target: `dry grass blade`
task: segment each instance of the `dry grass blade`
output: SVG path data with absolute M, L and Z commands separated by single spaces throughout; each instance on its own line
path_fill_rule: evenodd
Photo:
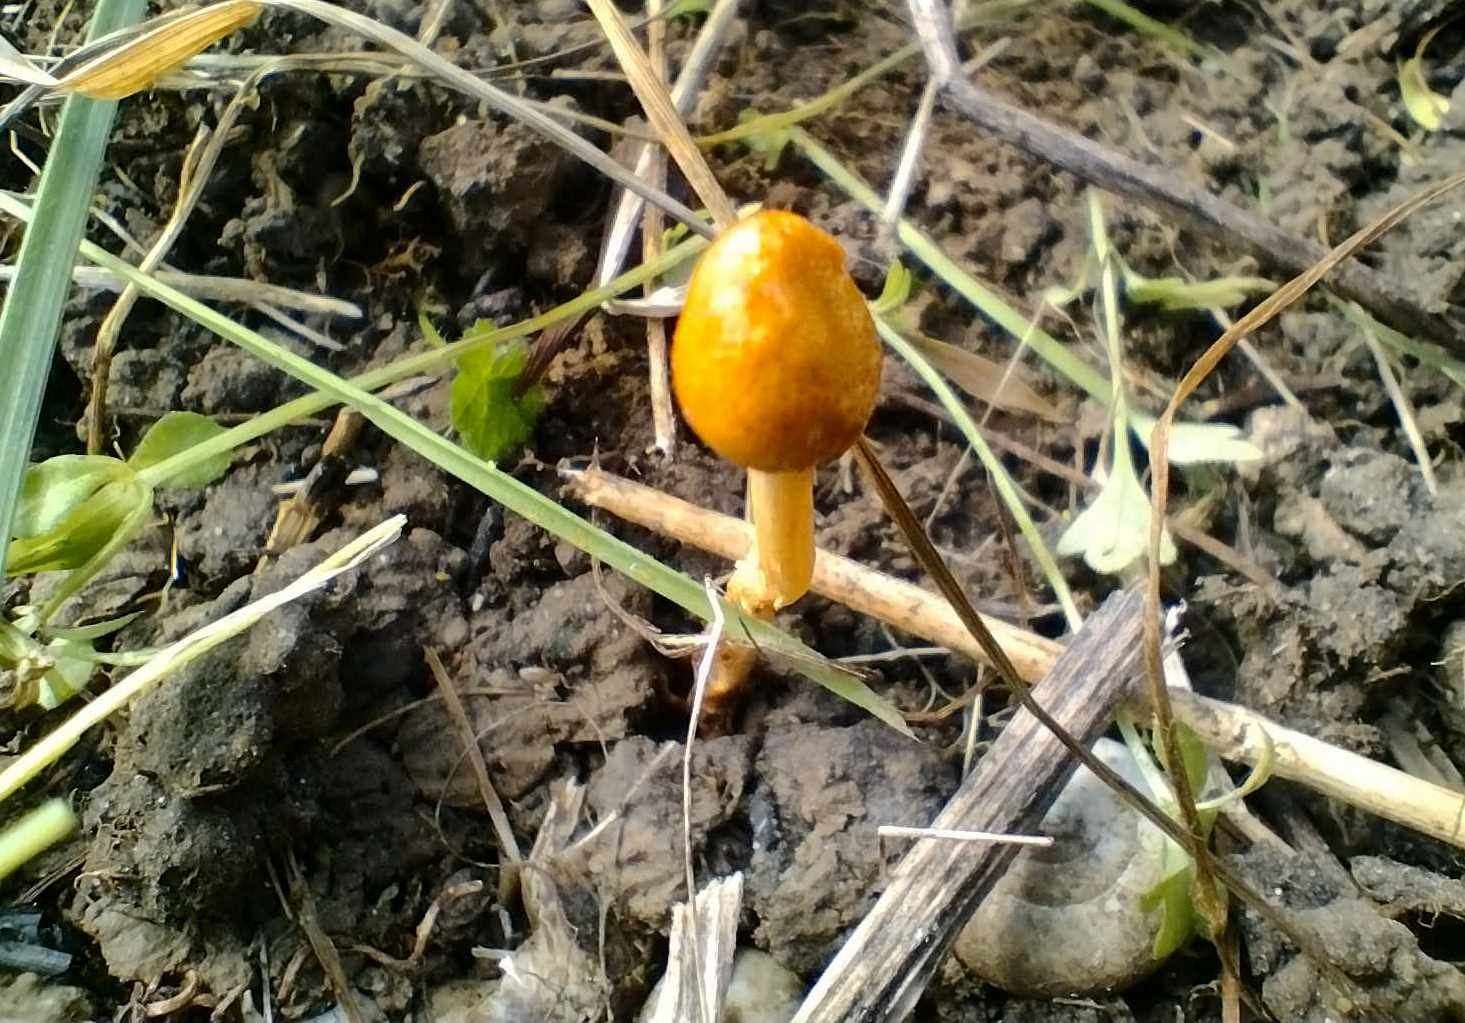
M 609 0 L 587 0 L 645 111 L 651 125 L 720 229 L 725 228 L 736 222 L 736 210 L 719 183 L 678 113 L 664 83 L 635 39 L 620 13 Z
M 56 86 L 60 90 L 77 93 L 96 99 L 119 100 L 151 86 L 156 80 L 219 40 L 256 19 L 263 8 L 256 0 L 225 0 L 169 20 L 66 74 Z
M 523 857 L 501 800 L 493 786 L 479 745 L 479 741 L 456 686 L 435 650 L 428 648 L 424 653 L 445 706 L 458 729 L 481 796 L 494 827 L 502 852 L 516 866 L 522 863 Z M 500 873 L 499 895 L 502 902 L 511 904 L 518 881 L 518 870 L 502 869 Z

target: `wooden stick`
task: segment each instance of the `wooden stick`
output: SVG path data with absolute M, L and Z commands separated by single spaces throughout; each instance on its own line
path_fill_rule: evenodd
M 916 843 L 893 872 L 888 887 L 818 981 L 794 1018 L 794 1023 L 905 1020 L 971 914 L 1018 853 L 1017 845 L 952 843 L 927 838 Z M 998 832 L 1033 831 L 1077 766 L 1062 743 L 1029 711 L 1021 707 L 931 826 L 936 829 Z M 1057 721 L 1085 746 L 1108 728 L 1117 709 L 1134 694 L 1139 671 L 1142 600 L 1135 590 L 1112 594 L 1062 653 L 1034 694 Z
M 812 591 L 867 615 L 892 624 L 935 643 L 985 662 L 985 657 L 955 613 L 938 596 L 914 584 L 875 572 L 847 558 L 821 550 L 816 552 Z M 736 562 L 746 555 L 752 544 L 752 526 L 743 520 L 716 513 L 597 469 L 563 471 L 571 495 L 618 516 Z M 1061 651 L 1062 645 L 993 617 L 982 617 L 1025 681 L 1036 682 L 1044 676 Z
M 1166 169 L 1148 166 L 1008 103 L 967 79 L 959 70 L 950 16 L 942 0 L 910 0 L 911 13 L 933 74 L 945 83 L 944 99 L 983 132 L 1108 191 L 1136 199 L 1163 212 L 1181 215 L 1205 232 L 1296 275 L 1322 261 L 1327 249 L 1278 227 L 1254 213 L 1232 205 L 1201 186 L 1184 181 Z M 1434 314 L 1417 303 L 1398 283 L 1354 260 L 1336 267 L 1330 279 L 1331 289 L 1366 306 L 1375 316 L 1407 334 L 1429 338 L 1459 353 L 1465 333 L 1458 318 Z
M 1465 849 L 1465 796 L 1291 729 L 1246 708 L 1170 688 L 1174 716 L 1195 731 L 1224 758 L 1251 764 L 1269 763 L 1272 773 L 1450 844 Z M 816 555 L 813 591 L 845 606 L 974 659 L 985 661 L 979 647 L 940 595 L 822 550 Z M 750 527 L 742 521 L 710 511 L 596 469 L 565 472 L 571 493 L 586 503 L 732 561 L 744 555 L 750 540 Z M 983 617 L 1023 678 L 1033 682 L 1047 674 L 1064 647 L 1015 625 Z

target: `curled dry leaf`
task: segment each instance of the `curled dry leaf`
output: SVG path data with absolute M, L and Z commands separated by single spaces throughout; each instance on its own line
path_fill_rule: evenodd
M 262 10 L 261 5 L 251 0 L 227 0 L 180 16 L 163 20 L 154 30 L 144 32 L 131 41 L 88 62 L 64 77 L 57 86 L 62 90 L 101 100 L 119 100 L 150 87 L 160 78 L 219 40 L 254 21 Z

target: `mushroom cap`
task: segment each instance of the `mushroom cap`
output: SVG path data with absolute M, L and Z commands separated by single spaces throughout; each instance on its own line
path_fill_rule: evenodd
M 877 401 L 883 356 L 865 300 L 846 270 L 843 251 L 836 240 L 795 213 L 764 210 L 721 233 L 701 257 L 691 277 L 670 356 L 673 388 L 687 421 L 701 440 L 724 458 L 746 468 L 773 473 L 808 469 L 844 453 L 861 434 Z

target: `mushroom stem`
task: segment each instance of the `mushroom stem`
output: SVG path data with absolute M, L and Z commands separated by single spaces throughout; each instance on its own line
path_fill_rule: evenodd
M 814 471 L 810 469 L 781 472 L 768 472 L 750 469 L 748 473 L 749 485 L 748 510 L 755 529 L 755 543 L 747 557 L 740 562 L 728 586 L 729 597 L 750 613 L 765 617 L 797 600 L 807 592 L 812 581 L 815 551 L 813 523 L 813 491 Z

